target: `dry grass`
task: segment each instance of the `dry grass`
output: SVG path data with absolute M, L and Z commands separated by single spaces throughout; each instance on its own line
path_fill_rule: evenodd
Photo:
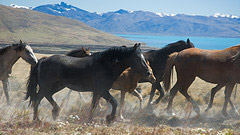
M 208 113 L 204 113 L 204 108 L 207 107 L 207 102 L 209 99 L 209 93 L 211 88 L 216 85 L 207 83 L 197 78 L 190 88 L 188 93 L 199 103 L 201 110 L 201 116 L 197 119 L 193 118 L 196 114 L 192 110 L 191 105 L 187 102 L 183 96 L 179 94 L 175 97 L 173 107 L 177 117 L 171 117 L 166 114 L 165 110 L 166 106 L 165 99 L 157 105 L 153 106 L 154 110 L 153 112 L 145 109 L 139 111 L 139 102 L 137 98 L 129 94 L 126 95 L 125 111 L 124 116 L 128 119 L 125 121 L 121 121 L 117 118 L 111 125 L 105 125 L 105 117 L 109 112 L 107 111 L 108 107 L 105 101 L 101 100 L 103 106 L 102 108 L 98 107 L 96 110 L 93 123 L 88 124 L 88 116 L 90 108 L 91 94 L 89 93 L 83 93 L 84 100 L 79 98 L 77 92 L 72 92 L 68 105 L 66 107 L 66 100 L 63 104 L 63 100 L 69 90 L 65 89 L 54 95 L 54 97 L 59 105 L 62 104 L 62 108 L 58 120 L 53 121 L 51 113 L 52 106 L 44 99 L 41 103 L 39 110 L 40 119 L 44 122 L 35 124 L 32 120 L 33 114 L 32 108 L 28 107 L 28 101 L 23 100 L 25 96 L 26 82 L 29 72 L 30 66 L 22 60 L 20 60 L 14 65 L 11 79 L 11 86 L 12 90 L 10 91 L 11 105 L 7 107 L 4 95 L 0 96 L 0 134 L 73 134 L 80 135 L 85 134 L 89 135 L 94 134 L 139 134 L 143 135 L 154 134 L 175 134 L 179 135 L 194 134 L 240 134 L 240 117 L 234 117 L 230 114 L 233 117 L 225 118 L 221 115 L 221 111 L 224 100 L 223 89 L 216 94 L 213 107 Z M 146 83 L 147 84 L 140 84 L 143 90 L 142 94 L 144 95 L 144 107 L 146 107 L 149 96 L 148 94 L 150 90 L 150 84 Z M 240 98 L 239 94 L 234 102 L 238 109 L 239 109 Z M 119 102 L 120 95 L 118 91 L 111 91 Z M 43 54 L 37 54 L 39 59 Z M 0 90 L 2 93 L 2 85 L 0 85 Z M 157 98 L 158 95 L 154 97 Z

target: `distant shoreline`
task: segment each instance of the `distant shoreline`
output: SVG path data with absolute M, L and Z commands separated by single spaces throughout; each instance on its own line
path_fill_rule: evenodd
M 82 47 L 86 48 L 90 47 L 91 52 L 96 52 L 105 50 L 110 48 L 111 47 L 117 46 L 115 45 L 110 46 L 112 45 L 56 45 L 46 44 L 48 45 L 44 44 L 30 44 L 30 45 L 33 49 L 35 53 L 48 54 L 64 54 L 72 50 L 77 49 Z M 146 51 L 154 49 L 159 49 L 155 47 L 149 47 L 145 45 L 144 45 L 142 46 L 141 47 L 142 51 Z M 3 47 L 8 45 L 10 44 L 0 44 L 0 47 Z

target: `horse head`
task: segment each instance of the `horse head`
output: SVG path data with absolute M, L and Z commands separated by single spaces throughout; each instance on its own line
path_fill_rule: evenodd
M 134 48 L 134 52 L 131 56 L 131 57 L 127 59 L 128 62 L 131 68 L 135 69 L 137 71 L 141 74 L 144 76 L 142 77 L 149 77 L 152 73 L 152 72 L 149 68 L 149 66 L 148 66 L 146 61 L 142 53 L 141 52 L 140 45 L 141 45 L 140 43 L 136 43 L 133 48 Z
M 38 61 L 35 55 L 34 54 L 32 49 L 27 43 L 23 42 L 20 40 L 20 42 L 16 44 L 13 44 L 12 47 L 16 52 L 17 50 L 17 52 L 21 58 L 33 66 L 37 64 Z

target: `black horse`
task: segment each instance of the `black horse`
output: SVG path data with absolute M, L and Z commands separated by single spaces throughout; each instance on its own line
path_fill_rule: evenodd
M 126 68 L 130 67 L 135 69 L 146 77 L 150 75 L 151 73 L 141 52 L 140 48 L 140 44 L 135 44 L 134 47 L 114 47 L 102 52 L 92 54 L 93 55 L 82 58 L 78 58 L 66 56 L 55 55 L 39 61 L 37 65 L 31 71 L 27 86 L 27 90 L 26 99 L 30 98 L 30 104 L 32 103 L 34 110 L 34 114 L 33 119 L 38 121 L 38 106 L 40 102 L 44 97 L 51 103 L 53 107 L 52 113 L 54 120 L 59 114 L 59 107 L 55 101 L 53 100 L 52 95 L 57 92 L 66 87 L 83 92 L 93 92 L 92 108 L 91 113 L 95 108 L 98 100 L 101 96 L 107 101 L 111 103 L 113 109 L 110 116 L 109 114 L 106 118 L 107 123 L 109 123 L 115 118 L 117 103 L 115 99 L 109 92 L 109 90 L 114 82 L 117 78 Z M 37 90 L 37 85 L 39 86 L 39 90 Z M 92 118 L 92 115 L 89 117 Z
M 179 52 L 185 49 L 190 48 L 194 48 L 195 46 L 191 43 L 189 39 L 187 39 L 187 42 L 183 41 L 179 41 L 174 43 L 169 44 L 162 48 L 158 50 L 151 50 L 147 52 L 145 52 L 142 54 L 146 57 L 144 58 L 149 61 L 151 67 L 155 77 L 156 77 L 156 80 L 152 85 L 148 106 L 152 103 L 158 104 L 162 97 L 163 99 L 164 95 L 164 92 L 160 84 L 160 83 L 163 79 L 163 77 L 166 65 L 167 60 L 169 57 L 169 55 L 175 52 Z M 157 89 L 160 93 L 160 95 L 156 101 L 152 102 L 153 97 L 156 90 Z M 148 80 L 142 80 L 139 82 L 145 82 Z

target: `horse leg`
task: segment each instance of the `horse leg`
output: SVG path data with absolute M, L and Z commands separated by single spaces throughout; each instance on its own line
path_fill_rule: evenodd
M 81 93 L 79 91 L 78 93 L 80 99 L 83 99 L 84 103 L 85 102 L 84 98 L 83 98 Z
M 106 120 L 107 124 L 110 124 L 111 121 L 114 120 L 116 112 L 117 105 L 117 101 L 116 100 L 109 92 L 110 91 L 105 91 L 102 95 L 102 96 L 106 101 L 110 102 L 112 106 L 112 110 L 111 114 L 106 116 Z
M 150 96 L 148 103 L 147 107 L 148 106 L 149 108 L 151 103 L 152 105 L 152 100 L 156 90 L 157 84 L 158 83 L 160 82 L 156 82 L 152 84 L 152 86 Z
M 223 87 L 225 86 L 222 84 L 217 84 L 217 87 L 216 85 L 213 89 L 212 87 L 211 94 L 210 101 L 207 108 L 205 110 L 206 113 L 210 108 L 211 110 L 212 106 L 215 94 Z
M 170 115 L 176 115 L 172 113 L 172 103 L 175 96 L 179 89 L 179 83 L 177 82 L 170 91 L 170 94 L 167 108 L 167 113 Z
M 44 96 L 44 92 L 43 94 L 44 91 L 40 88 L 38 93 L 37 94 L 36 100 L 33 102 L 33 108 L 34 112 L 33 119 L 35 121 L 40 121 L 38 117 L 38 107 L 40 103 Z
M 121 119 L 124 119 L 123 115 L 124 101 L 126 92 L 125 91 L 121 91 L 121 95 L 120 104 L 120 113 L 119 114 Z
M 93 95 L 91 107 L 91 110 L 89 116 L 89 122 L 91 122 L 93 117 L 93 114 L 99 101 L 100 97 L 100 95 L 98 95 L 98 94 L 94 92 Z
M 132 95 L 136 96 L 137 97 L 138 97 L 140 104 L 140 109 L 142 109 L 142 103 L 143 99 L 141 94 L 135 89 L 132 93 Z
M 10 90 L 9 85 L 9 81 L 7 77 L 6 79 L 2 80 L 4 93 L 6 97 L 7 103 L 9 106 L 10 104 L 9 95 L 8 91 Z
M 51 95 L 45 96 L 48 101 L 50 102 L 53 107 L 52 114 L 53 119 L 56 120 L 57 117 L 59 116 L 60 108 L 59 106 L 52 97 L 52 93 Z
M 238 116 L 239 116 L 239 112 L 238 111 L 233 104 L 230 98 L 229 101 L 229 102 L 231 106 L 233 112 L 234 111 L 237 115 Z
M 155 102 L 155 104 L 158 104 L 160 100 L 164 97 L 164 93 L 163 89 L 160 84 L 161 83 L 157 83 L 156 87 L 157 85 L 157 89 L 160 93 L 160 96 L 158 98 Z
M 230 100 L 231 95 L 234 85 L 235 84 L 227 84 L 225 90 L 224 94 L 225 92 L 225 101 L 223 106 L 222 113 L 226 118 L 228 115 L 226 109 L 227 111 L 227 105 Z
M 68 105 L 70 95 L 72 91 L 73 90 L 69 90 L 69 91 L 66 96 L 63 100 L 67 99 L 66 106 Z M 50 101 L 50 103 L 51 103 L 51 102 Z
M 196 104 L 196 100 L 195 102 L 191 97 L 190 95 L 189 97 L 189 94 L 187 92 L 188 87 L 187 89 L 185 88 L 186 89 L 182 89 L 178 91 L 183 95 L 184 95 L 187 100 L 188 101 L 192 103 L 194 111 L 199 115 L 200 113 L 200 109 L 197 103 Z

